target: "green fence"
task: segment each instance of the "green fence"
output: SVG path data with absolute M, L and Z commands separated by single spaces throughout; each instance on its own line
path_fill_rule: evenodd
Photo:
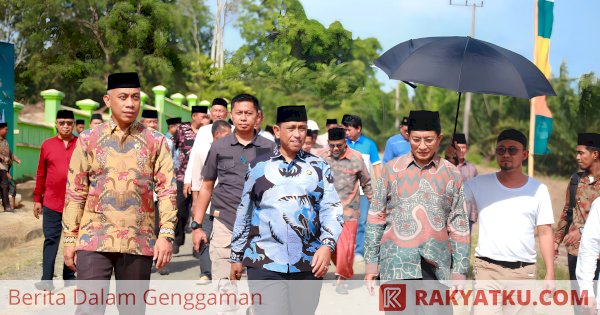
M 22 163 L 13 167 L 13 177 L 19 180 L 29 178 L 35 178 L 42 143 L 47 139 L 56 135 L 55 122 L 57 110 L 68 109 L 74 112 L 75 119 L 84 119 L 88 128 L 91 115 L 100 107 L 98 102 L 88 99 L 77 101 L 74 108 L 60 104 L 64 98 L 64 93 L 51 89 L 40 92 L 44 100 L 44 121 L 34 121 L 25 119 L 20 114 L 24 107 L 21 103 L 14 103 L 15 155 L 21 159 Z M 163 133 L 167 131 L 166 119 L 174 117 L 181 117 L 183 121 L 190 121 L 191 106 L 197 105 L 198 96 L 191 94 L 186 97 L 179 93 L 166 97 L 167 88 L 159 85 L 153 88 L 154 98 L 154 104 L 148 104 L 148 95 L 142 92 L 141 100 L 144 108 L 157 110 L 159 114 L 159 130 Z M 109 118 L 110 112 L 103 114 L 105 120 Z M 206 105 L 208 101 L 202 101 L 201 104 Z

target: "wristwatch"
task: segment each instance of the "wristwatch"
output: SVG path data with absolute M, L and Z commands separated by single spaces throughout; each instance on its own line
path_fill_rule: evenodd
M 580 227 L 579 230 L 579 231 L 582 236 L 584 229 L 584 227 Z
M 190 226 L 192 230 L 196 230 L 197 229 L 202 228 L 202 224 L 199 223 L 194 220 L 194 221 L 191 222 Z
M 166 240 L 170 242 L 172 244 L 173 244 L 175 240 L 173 239 L 175 238 L 170 237 L 166 237 Z

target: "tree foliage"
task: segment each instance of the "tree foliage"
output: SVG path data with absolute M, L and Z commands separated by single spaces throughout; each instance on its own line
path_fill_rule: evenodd
M 154 85 L 163 84 L 172 92 L 196 93 L 202 100 L 223 97 L 230 99 L 238 93 L 253 93 L 260 99 L 266 116 L 265 124 L 273 124 L 277 105 L 306 104 L 311 119 L 323 125 L 326 118 L 341 118 L 344 113 L 361 115 L 365 134 L 377 142 L 381 152 L 388 137 L 397 133 L 394 122 L 415 109 L 439 110 L 446 146 L 452 134 L 458 96 L 456 92 L 421 85 L 413 91 L 399 82 L 399 110 L 395 109 L 396 91 L 384 92 L 376 79 L 372 63 L 382 51 L 376 38 L 357 38 L 338 21 L 327 26 L 307 17 L 299 0 L 228 0 L 225 15 L 227 21 L 234 21 L 245 43 L 238 50 L 225 53 L 224 67 L 216 66 L 210 56 L 215 20 L 207 6 L 209 0 L 69 0 L 0 0 L 0 39 L 16 43 L 16 99 L 25 103 L 39 101 L 39 91 L 50 88 L 60 89 L 68 96 L 63 104 L 71 104 L 78 99 L 89 98 L 100 100 L 109 73 L 119 71 L 135 71 L 141 74 L 142 85 L 148 90 Z M 592 72 L 578 80 L 570 77 L 564 63 L 557 76 L 551 80 L 558 96 L 548 98 L 548 104 L 554 116 L 553 131 L 549 144 L 551 154 L 536 157 L 536 170 L 554 174 L 567 175 L 575 170 L 574 149 L 578 131 L 598 132 L 600 85 Z M 474 94 L 472 103 L 470 141 L 472 153 L 488 160 L 493 160 L 496 135 L 503 129 L 516 128 L 527 134 L 529 126 L 529 100 L 508 97 Z M 462 130 L 462 108 L 458 128 Z
M 171 88 L 179 89 L 185 86 L 185 78 L 178 74 L 188 67 L 193 52 L 206 52 L 211 31 L 207 28 L 210 18 L 208 10 L 202 2 L 192 1 L 179 5 L 171 1 L 136 0 L 107 1 L 87 0 L 75 1 L 53 0 L 44 1 L 22 0 L 15 2 L 7 1 L 13 3 L 14 25 L 21 39 L 26 39 L 25 47 L 29 55 L 26 61 L 16 68 L 16 94 L 19 99 L 26 101 L 36 100 L 41 89 L 58 88 L 67 94 L 67 103 L 72 103 L 79 95 L 99 99 L 105 89 L 107 76 L 112 72 L 133 71 L 140 73 L 143 86 L 162 84 Z M 193 12 L 189 10 L 181 10 L 181 7 L 193 8 Z

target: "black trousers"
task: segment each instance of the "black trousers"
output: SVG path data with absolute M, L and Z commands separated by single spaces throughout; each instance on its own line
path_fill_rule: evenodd
M 11 208 L 9 198 L 9 180 L 7 176 L 7 171 L 3 170 L 0 170 L 0 198 L 2 198 L 2 203 L 5 210 Z
M 443 295 L 448 289 L 448 287 L 440 283 L 439 280 L 435 274 L 435 269 L 436 267 L 430 264 L 422 258 L 421 263 L 422 279 L 401 280 L 397 280 L 386 282 L 385 285 L 396 284 L 406 284 L 406 298 L 407 304 L 405 310 L 401 312 L 393 311 L 386 311 L 385 314 L 404 314 L 427 315 L 436 315 L 440 314 L 449 315 L 453 315 L 453 305 L 431 306 L 418 306 L 409 301 L 416 301 L 416 290 L 427 290 L 427 296 L 431 296 L 433 291 L 440 291 Z M 382 294 L 380 291 L 378 294 Z
M 183 195 L 183 191 L 184 183 L 180 181 L 177 181 L 177 196 L 176 200 L 177 204 L 177 216 L 178 220 L 177 225 L 175 231 L 175 244 L 180 246 L 185 243 L 185 228 L 187 225 L 189 219 L 192 200 L 191 193 L 186 199 Z
M 259 294 L 262 298 L 262 304 L 254 304 L 255 314 L 261 315 L 266 314 L 284 314 L 303 315 L 314 314 L 319 302 L 322 285 L 322 278 L 317 278 L 310 272 L 286 273 L 281 273 L 259 268 L 248 267 L 247 272 L 249 283 L 249 289 L 252 294 Z M 293 283 L 292 280 L 313 280 Z
M 199 250 L 200 275 L 206 275 L 210 277 L 212 276 L 211 269 L 212 264 L 209 252 L 210 236 L 212 232 L 213 221 L 214 219 L 211 215 L 205 214 L 202 224 L 202 228 L 206 235 L 209 240 L 207 243 L 203 242 Z
M 568 266 L 570 279 L 573 286 L 572 290 L 576 290 L 579 291 L 579 286 L 577 281 L 576 272 L 577 258 L 579 257 L 569 254 L 568 255 Z M 576 315 L 585 314 L 585 310 L 577 305 L 574 305 L 574 314 Z M 595 281 L 599 279 L 600 267 L 600 260 L 598 260 L 594 278 Z
M 62 228 L 62 213 L 50 209 L 46 207 L 43 207 L 42 224 L 44 237 L 43 250 L 42 276 L 41 280 L 52 280 L 54 275 L 55 263 L 56 258 L 60 243 Z M 75 272 L 63 264 L 62 277 L 65 280 L 71 280 L 75 278 Z
M 77 305 L 76 315 L 88 315 L 104 314 L 106 306 L 103 302 L 96 305 L 84 302 L 95 294 L 99 295 L 103 292 L 108 292 L 110 288 L 109 285 L 111 277 L 114 271 L 116 283 L 116 293 L 133 294 L 134 298 L 121 299 L 117 305 L 120 314 L 145 314 L 145 303 L 143 297 L 144 292 L 148 290 L 152 263 L 152 256 L 146 256 L 117 253 L 86 251 L 78 251 L 76 257 L 76 263 L 78 279 L 77 281 L 78 291 L 77 299 L 81 304 Z

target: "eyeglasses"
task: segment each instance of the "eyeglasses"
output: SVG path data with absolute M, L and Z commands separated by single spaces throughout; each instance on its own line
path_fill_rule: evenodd
M 69 126 L 73 126 L 74 122 L 72 121 L 57 121 L 57 124 L 61 126 L 65 125 Z
M 496 154 L 500 156 L 504 155 L 507 151 L 512 156 L 514 156 L 518 154 L 520 150 L 519 148 L 512 146 L 511 146 L 507 148 L 505 147 L 497 147 L 496 150 Z
M 344 143 L 340 143 L 338 144 L 329 144 L 330 149 L 341 148 L 339 149 L 343 148 L 344 144 L 345 145 Z
M 425 138 L 416 137 L 412 138 L 411 136 L 410 141 L 412 142 L 419 145 L 423 142 L 424 142 L 426 146 L 431 146 L 435 144 L 437 139 L 438 138 L 433 137 L 429 137 Z

